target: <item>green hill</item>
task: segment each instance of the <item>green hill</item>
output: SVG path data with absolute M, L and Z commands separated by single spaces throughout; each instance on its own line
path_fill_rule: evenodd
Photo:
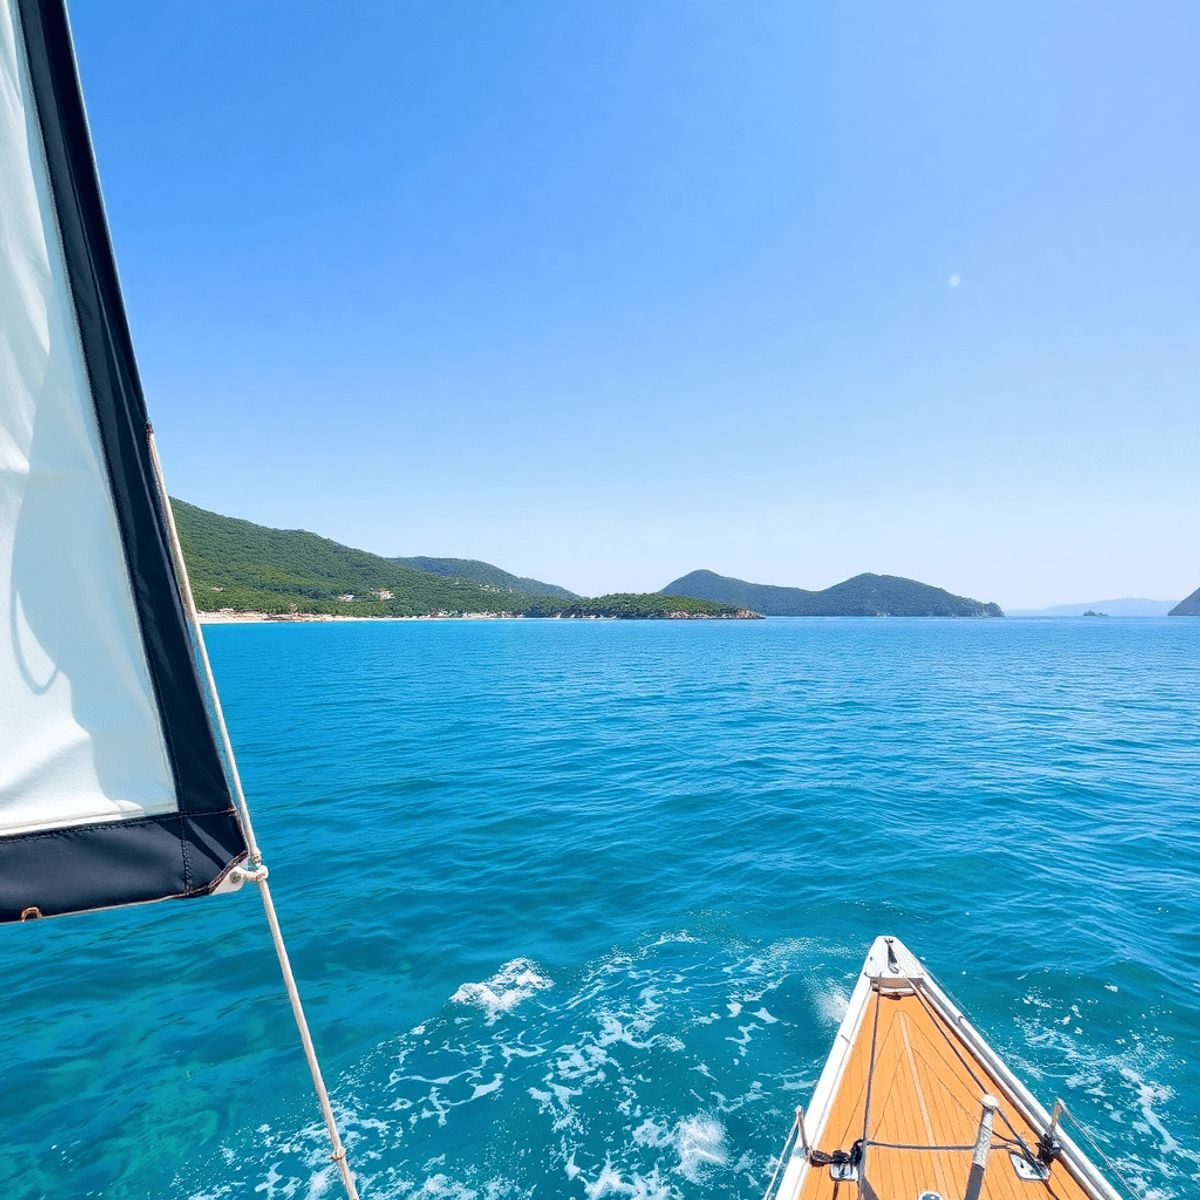
M 935 617 L 1000 617 L 1004 615 L 998 605 L 953 595 L 941 588 L 898 577 L 863 574 L 820 591 L 756 584 L 699 570 L 673 581 L 663 589 L 664 593 L 678 594 L 733 604 L 770 616 L 912 616 Z
M 1168 616 L 1200 616 L 1200 587 L 1169 611 Z
M 426 615 L 432 612 L 483 612 L 524 611 L 536 599 L 532 595 L 418 571 L 302 530 L 279 530 L 209 512 L 178 500 L 171 500 L 197 605 L 203 612 L 229 608 L 239 611 L 326 613 L 346 615 Z
M 477 560 L 418 556 L 414 557 L 399 557 L 388 560 L 399 565 L 424 572 L 486 584 L 496 587 L 532 594 L 555 596 L 566 599 L 580 599 L 576 594 L 560 586 L 546 583 L 527 577 L 518 577 L 490 564 Z
M 456 615 L 476 613 L 582 617 L 597 616 L 642 617 L 694 616 L 723 617 L 738 615 L 736 608 L 724 603 L 684 597 L 618 596 L 583 599 L 566 594 L 541 594 L 415 569 L 302 530 L 279 530 L 220 515 L 174 499 L 172 505 L 197 608 L 210 611 L 387 616 Z

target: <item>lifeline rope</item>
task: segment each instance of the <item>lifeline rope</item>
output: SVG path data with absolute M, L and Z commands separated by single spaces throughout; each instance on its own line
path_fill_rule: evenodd
M 799 1133 L 802 1110 L 798 1108 L 794 1122 L 785 1142 L 769 1184 L 764 1195 L 764 1200 L 770 1200 L 774 1192 L 778 1178 L 785 1162 L 789 1157 L 789 1151 L 792 1147 Z
M 1092 1148 L 1122 1185 L 1130 1196 L 1137 1200 L 1141 1194 L 1134 1189 L 1095 1141 L 1088 1130 L 1063 1105 L 1063 1112 L 1084 1136 Z M 987 1090 L 958 1050 L 953 1041 L 942 1027 L 942 1023 L 921 992 L 910 980 L 906 981 L 932 1018 L 939 1031 L 974 1081 L 983 1091 Z M 1001 1110 L 997 1110 L 1001 1118 L 1012 1134 L 1016 1142 L 1020 1145 L 1022 1157 L 1033 1164 L 1040 1164 L 1041 1160 L 1033 1153 L 1019 1133 Z
M 888 1143 L 872 1140 L 871 1147 L 886 1149 L 909 1151 L 954 1152 L 969 1152 L 975 1150 L 975 1145 L 917 1145 Z
M 936 1028 L 982 1093 L 989 1092 L 989 1085 L 984 1084 L 960 1052 L 954 1041 L 945 1030 L 942 1019 L 931 1006 L 919 987 L 906 977 L 905 981 L 932 1019 Z M 1039 1160 L 1002 1110 L 998 1108 L 997 1113 L 1021 1148 L 1022 1154 L 1029 1162 L 1037 1164 Z
M 863 1131 L 858 1169 L 858 1177 L 857 1200 L 861 1200 L 864 1194 L 866 1155 L 868 1144 L 868 1128 L 871 1102 L 873 1078 L 876 1062 L 876 1049 L 882 990 L 877 981 L 875 987 L 876 997 L 870 1057 L 868 1070 L 864 1108 Z
M 874 986 L 876 1001 L 864 1107 L 863 1136 L 855 1148 L 858 1152 L 858 1183 L 857 1200 L 863 1200 L 865 1189 L 869 1189 L 865 1176 L 865 1162 L 868 1145 L 884 1149 L 908 1151 L 961 1152 L 974 1151 L 975 1145 L 912 1145 L 867 1141 L 873 1078 L 875 1069 L 879 1013 L 882 989 L 877 981 Z M 944 1021 L 917 984 L 907 977 L 900 976 L 932 1020 L 936 1028 L 977 1087 L 985 1094 L 990 1087 L 981 1080 L 944 1027 Z M 1133 1200 L 1141 1200 L 1143 1193 L 1135 1189 L 1097 1143 L 1087 1128 L 1063 1104 L 1062 1112 L 1083 1135 L 1091 1147 Z M 997 1138 L 992 1145 L 1018 1154 L 1034 1166 L 1043 1166 L 1042 1160 L 1034 1153 L 1001 1109 L 996 1109 L 1012 1138 Z M 854 1162 L 853 1153 L 839 1151 L 829 1155 L 814 1149 L 808 1159 L 815 1165 L 825 1165 L 839 1161 Z M 764 1200 L 770 1197 L 788 1148 L 799 1128 L 799 1109 Z
M 199 659 L 203 669 L 215 720 L 229 772 L 253 871 L 246 872 L 246 877 L 257 883 L 289 1000 L 332 1146 L 332 1159 L 337 1163 L 348 1200 L 360 1200 L 321 1071 L 267 881 L 268 872 L 255 838 L 244 793 L 203 636 L 152 430 L 148 423 L 146 434 L 180 588 Z

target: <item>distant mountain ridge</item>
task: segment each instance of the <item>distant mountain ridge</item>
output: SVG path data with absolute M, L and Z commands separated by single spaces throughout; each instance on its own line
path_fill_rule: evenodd
M 1169 611 L 1168 616 L 1200 616 L 1200 587 Z
M 579 599 L 578 595 L 558 585 L 549 584 L 532 578 L 515 576 L 491 564 L 477 560 L 418 556 L 414 557 L 395 557 L 387 560 L 408 568 L 442 576 L 467 580 L 496 587 L 537 595 L 551 595 L 569 599 Z
M 1064 616 L 1081 616 L 1088 611 L 1098 611 L 1110 616 L 1165 616 L 1172 607 L 1171 601 L 1157 601 L 1144 598 L 1127 597 L 1123 598 L 1053 606 L 1036 610 L 1008 609 L 1008 616 L 1039 616 L 1043 617 Z
M 954 595 L 940 588 L 904 578 L 865 573 L 820 591 L 753 583 L 699 569 L 673 581 L 661 589 L 666 593 L 734 604 L 770 616 L 896 616 L 929 617 L 1004 617 L 999 605 Z

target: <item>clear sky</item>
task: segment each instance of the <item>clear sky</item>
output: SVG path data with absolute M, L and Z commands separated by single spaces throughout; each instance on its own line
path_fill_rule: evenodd
M 195 4 L 194 0 L 71 0 L 72 18 L 108 210 L 146 389 L 172 493 L 205 507 L 271 525 L 304 528 L 380 553 L 476 557 L 586 593 L 652 589 L 701 566 L 750 580 L 819 588 L 865 570 L 905 575 L 1014 608 L 1128 595 L 1177 600 L 1200 584 L 1200 6 L 1187 2 L 804 3 L 799 0 L 342 0 Z

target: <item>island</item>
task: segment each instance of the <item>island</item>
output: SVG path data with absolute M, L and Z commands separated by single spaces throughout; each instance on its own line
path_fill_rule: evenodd
M 622 593 L 586 599 L 562 587 L 515 575 L 476 560 L 433 558 L 390 559 L 352 548 L 304 530 L 281 530 L 215 513 L 173 498 L 171 504 L 196 606 L 207 621 L 269 620 L 278 621 L 401 618 L 513 618 L 703 620 L 758 619 L 760 615 L 743 605 L 687 596 Z
M 998 605 L 951 594 L 943 589 L 901 577 L 871 574 L 862 574 L 820 591 L 752 583 L 698 569 L 666 585 L 664 593 L 690 596 L 743 606 L 768 616 L 827 616 L 999 618 L 1005 615 Z
M 1168 616 L 1200 616 L 1200 587 L 1168 612 Z

